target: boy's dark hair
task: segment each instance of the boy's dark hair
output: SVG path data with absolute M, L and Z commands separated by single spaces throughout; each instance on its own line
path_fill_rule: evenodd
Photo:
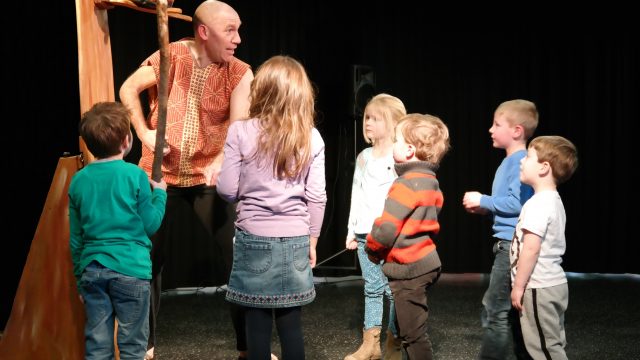
M 578 167 L 578 159 L 577 150 L 574 144 L 566 138 L 559 136 L 540 136 L 533 139 L 528 147 L 535 149 L 540 163 L 545 162 L 549 162 L 555 180 L 557 185 L 565 182 L 571 177 Z
M 84 113 L 79 125 L 79 132 L 91 153 L 97 158 L 106 158 L 118 154 L 124 141 L 130 133 L 130 114 L 128 109 L 122 104 L 118 102 L 98 102 L 91 109 Z

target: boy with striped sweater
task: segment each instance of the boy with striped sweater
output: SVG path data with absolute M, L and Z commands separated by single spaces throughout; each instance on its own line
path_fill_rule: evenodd
M 425 328 L 428 313 L 426 289 L 436 282 L 441 272 L 441 264 L 433 238 L 440 228 L 437 218 L 443 204 L 443 196 L 435 175 L 441 160 L 449 148 L 449 135 L 447 127 L 439 118 L 430 115 L 410 114 L 399 120 L 395 130 L 395 140 L 393 152 L 396 173 L 400 176 L 395 180 L 388 193 L 383 214 L 375 220 L 372 230 L 367 237 L 366 251 L 371 261 L 378 263 L 384 260 L 383 271 L 387 277 L 395 300 L 396 315 L 399 334 L 409 359 L 432 359 L 432 346 Z

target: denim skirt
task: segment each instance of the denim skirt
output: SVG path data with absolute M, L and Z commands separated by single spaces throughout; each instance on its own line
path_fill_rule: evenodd
M 226 294 L 226 300 L 243 306 L 261 308 L 284 308 L 305 305 L 313 301 L 315 297 L 315 292 L 312 272 L 309 263 L 309 236 L 283 237 L 266 237 L 254 235 L 236 228 L 233 257 L 233 264 Z

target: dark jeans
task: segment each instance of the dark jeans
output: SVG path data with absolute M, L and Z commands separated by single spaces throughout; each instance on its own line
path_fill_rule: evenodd
M 409 360 L 416 359 L 430 360 L 433 358 L 432 345 L 428 335 L 426 322 L 428 317 L 427 295 L 426 290 L 431 286 L 436 283 L 440 275 L 441 269 L 438 269 L 413 279 L 389 279 L 389 285 L 392 291 L 395 302 L 396 318 L 398 332 Z
M 160 305 L 161 294 L 164 282 L 167 288 L 183 286 L 218 286 L 228 282 L 233 259 L 233 244 L 235 212 L 235 206 L 227 203 L 217 195 L 216 187 L 195 186 L 182 188 L 178 187 L 169 187 L 165 215 L 159 231 L 153 236 L 152 260 L 151 305 L 149 325 L 150 329 L 148 348 L 155 347 L 155 332 Z M 230 303 L 231 319 L 236 332 L 237 350 L 246 351 L 246 344 L 244 326 L 244 315 L 240 307 Z
M 511 351 L 511 342 L 513 338 L 514 352 L 518 359 L 531 359 L 525 348 L 520 327 L 517 311 L 512 308 L 510 295 L 511 291 L 510 265 L 509 254 L 511 241 L 500 240 L 495 243 L 493 249 L 495 257 L 490 276 L 489 286 L 485 293 L 482 301 L 483 307 L 481 319 L 484 330 L 480 352 L 478 358 L 483 360 L 493 359 L 498 360 L 507 359 Z

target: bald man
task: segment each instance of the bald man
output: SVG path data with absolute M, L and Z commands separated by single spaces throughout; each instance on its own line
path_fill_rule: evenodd
M 152 261 L 153 269 L 148 360 L 154 356 L 156 318 L 159 309 L 163 268 L 167 267 L 164 281 L 174 287 L 195 286 L 217 286 L 227 283 L 232 261 L 235 209 L 218 197 L 215 186 L 222 163 L 224 143 L 229 125 L 232 121 L 248 116 L 250 84 L 254 76 L 249 65 L 235 58 L 234 54 L 241 41 L 239 30 L 241 23 L 238 13 L 225 2 L 206 0 L 196 9 L 193 19 L 194 37 L 170 43 L 169 89 L 166 128 L 166 145 L 162 165 L 163 178 L 168 185 L 168 197 L 165 215 L 161 228 L 153 238 Z M 120 88 L 120 99 L 130 110 L 135 131 L 142 144 L 142 154 L 139 165 L 151 176 L 158 115 L 157 102 L 157 88 L 160 72 L 160 55 L 158 51 L 146 59 Z M 237 346 L 241 359 L 245 357 L 244 321 L 240 310 L 232 306 L 232 319 L 237 336 Z M 149 95 L 149 115 L 144 118 L 140 95 L 146 89 Z

